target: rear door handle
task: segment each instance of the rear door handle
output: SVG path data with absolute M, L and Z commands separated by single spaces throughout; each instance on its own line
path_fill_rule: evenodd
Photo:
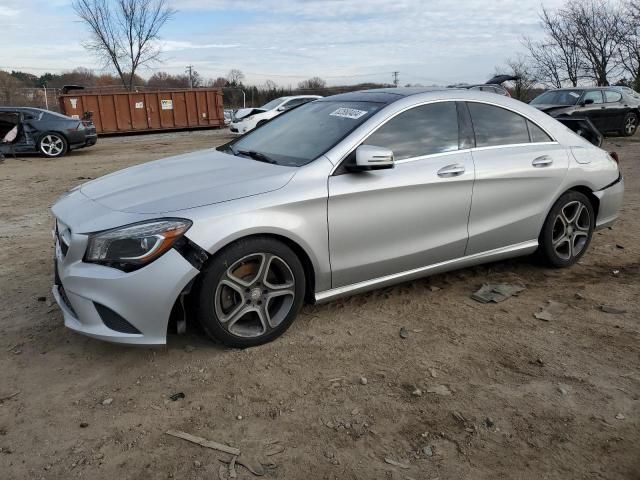
M 437 175 L 441 177 L 446 177 L 444 178 L 458 176 L 464 173 L 465 169 L 464 165 L 458 164 L 453 164 L 444 167 L 437 171 Z
M 539 168 L 549 166 L 553 163 L 553 159 L 549 156 L 548 155 L 544 155 L 534 159 L 532 162 L 532 165 Z

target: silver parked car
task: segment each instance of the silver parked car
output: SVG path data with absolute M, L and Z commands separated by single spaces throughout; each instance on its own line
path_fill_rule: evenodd
M 587 251 L 594 229 L 609 225 L 617 218 L 623 195 L 623 180 L 614 157 L 584 140 L 546 114 L 513 99 L 477 91 L 445 89 L 433 91 L 396 88 L 349 93 L 317 100 L 279 116 L 257 130 L 220 147 L 135 166 L 84 184 L 70 191 L 52 207 L 56 220 L 56 279 L 53 291 L 69 328 L 102 340 L 136 344 L 165 344 L 170 313 L 180 312 L 187 298 L 206 333 L 230 346 L 246 347 L 276 339 L 290 326 L 304 301 L 320 302 L 440 272 L 535 252 L 552 267 L 572 266 Z

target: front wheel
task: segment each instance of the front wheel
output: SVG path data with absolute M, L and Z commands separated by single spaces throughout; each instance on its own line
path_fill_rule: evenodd
M 561 196 L 551 209 L 540 233 L 538 255 L 549 265 L 559 268 L 571 266 L 577 262 L 586 251 L 591 241 L 595 222 L 594 210 L 589 200 L 584 194 L 574 191 L 569 191 Z
M 638 128 L 638 115 L 634 113 L 628 113 L 624 118 L 622 134 L 625 136 L 633 136 Z
M 41 136 L 38 142 L 38 149 L 44 157 L 54 158 L 63 156 L 68 151 L 68 144 L 64 136 L 57 133 L 47 132 Z
M 219 253 L 204 272 L 198 294 L 198 318 L 207 334 L 228 346 L 244 348 L 264 344 L 283 334 L 293 322 L 302 305 L 305 291 L 305 277 L 302 265 L 295 253 L 285 244 L 267 237 L 254 237 L 236 242 Z

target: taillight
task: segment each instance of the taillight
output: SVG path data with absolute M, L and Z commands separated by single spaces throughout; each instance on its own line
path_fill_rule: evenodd
M 611 151 L 613 152 L 609 152 L 610 157 L 618 164 L 619 164 L 619 157 L 617 153 L 618 152 Z

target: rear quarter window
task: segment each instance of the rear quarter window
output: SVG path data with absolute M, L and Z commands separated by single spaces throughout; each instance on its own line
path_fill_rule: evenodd
M 477 147 L 485 147 L 516 144 L 526 143 L 530 143 L 529 131 L 527 127 L 527 121 L 524 117 L 503 108 L 491 105 L 478 103 L 469 102 L 468 104 L 474 129 Z
M 605 102 L 610 103 L 619 102 L 622 98 L 622 94 L 616 91 L 608 90 L 604 92 L 605 96 Z

